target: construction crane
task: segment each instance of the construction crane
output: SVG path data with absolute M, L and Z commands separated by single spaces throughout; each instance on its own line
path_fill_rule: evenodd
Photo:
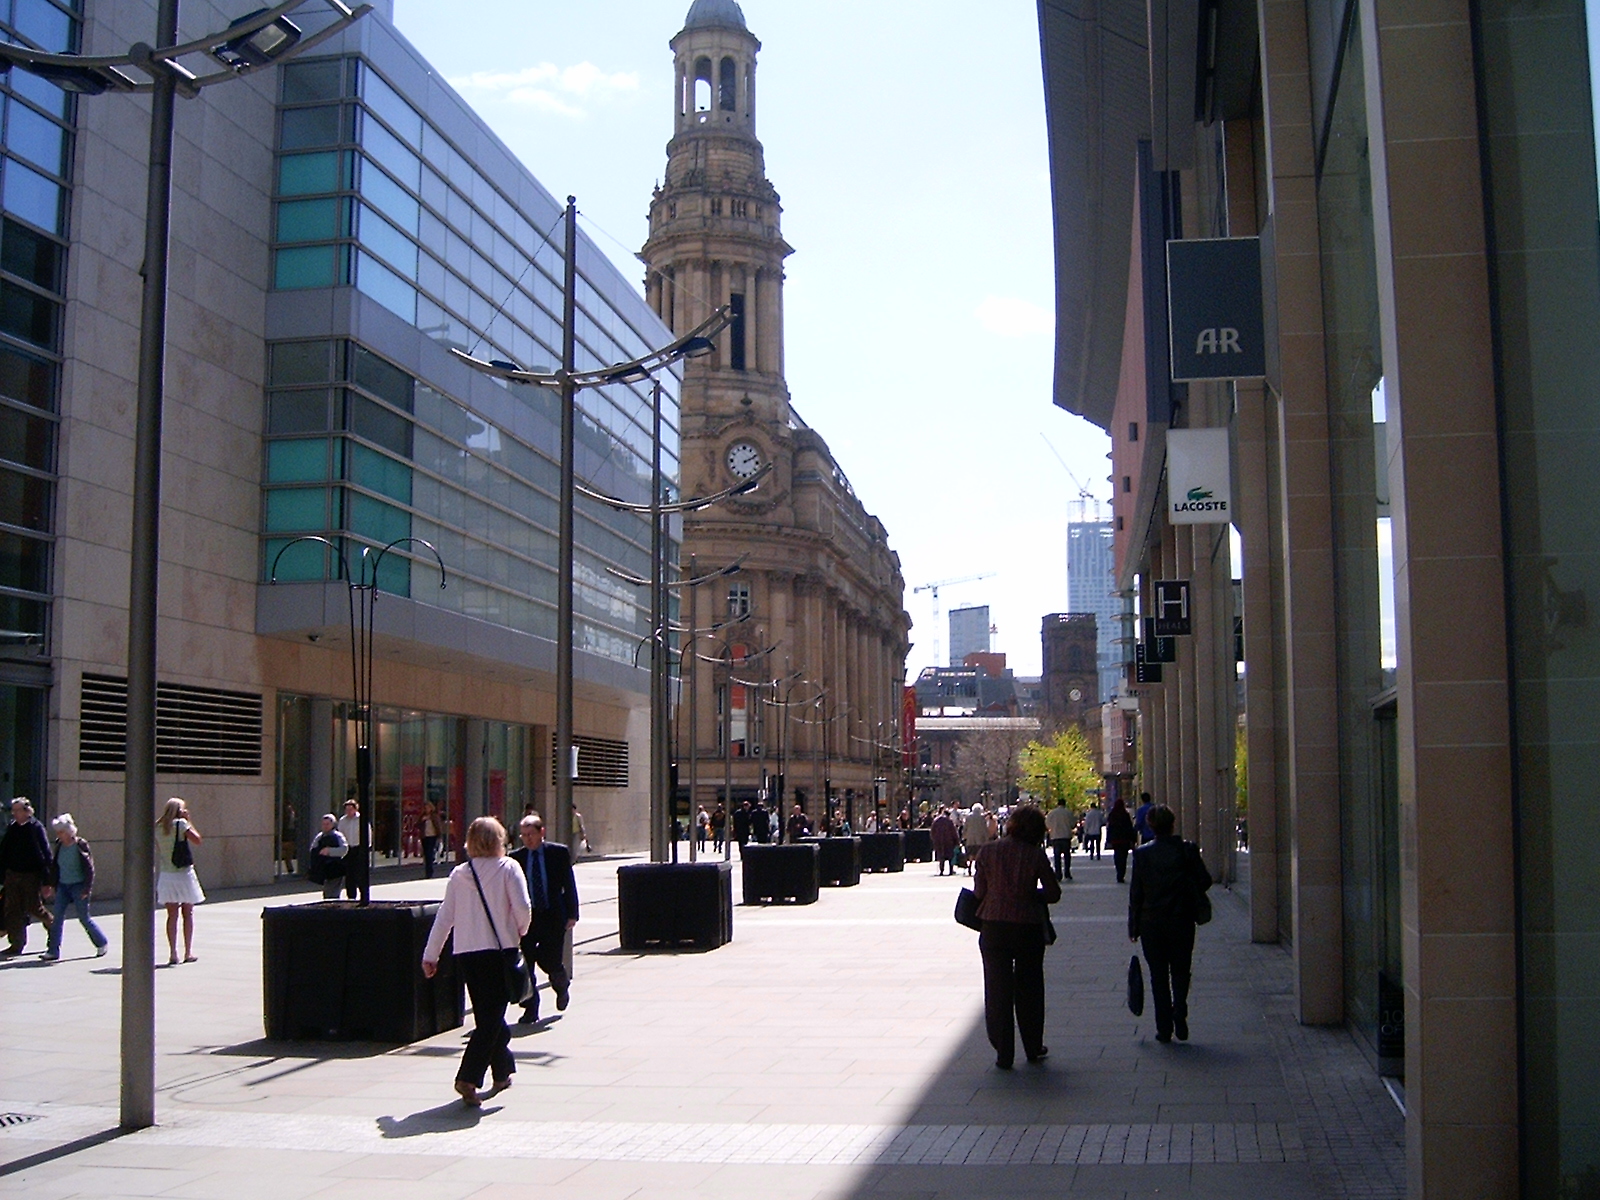
M 942 644 L 940 636 L 940 588 L 986 579 L 994 576 L 996 572 L 985 572 L 967 576 L 951 578 L 918 585 L 913 588 L 914 594 L 926 591 L 931 592 L 932 606 L 932 619 L 934 632 L 933 643 L 933 655 L 935 666 L 941 665 L 942 653 Z
M 1101 498 L 1088 489 L 1068 465 L 1066 461 L 1046 435 L 1041 431 L 1040 436 L 1078 490 L 1080 515 L 1084 519 L 1089 519 L 1090 505 L 1093 506 L 1093 520 L 1098 522 L 1101 518 Z

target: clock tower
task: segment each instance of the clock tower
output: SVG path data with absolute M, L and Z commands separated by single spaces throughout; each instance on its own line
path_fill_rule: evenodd
M 815 821 L 825 792 L 855 804 L 857 822 L 876 793 L 896 804 L 888 746 L 898 725 L 909 620 L 903 609 L 903 579 L 881 523 L 864 510 L 822 437 L 794 414 L 784 376 L 783 301 L 784 260 L 793 252 L 781 235 L 779 194 L 766 177 L 763 148 L 756 135 L 758 42 L 736 0 L 694 0 L 681 31 L 670 42 L 675 65 L 666 171 L 650 202 L 648 238 L 641 251 L 648 302 L 675 334 L 683 335 L 725 305 L 733 316 L 712 354 L 687 361 L 681 395 L 680 483 L 684 496 L 714 493 L 772 466 L 757 491 L 685 518 L 681 565 L 712 571 L 743 557 L 743 570 L 684 599 L 684 623 L 703 629 L 748 614 L 725 642 L 701 639 L 699 654 L 736 660 L 770 645 L 772 652 L 732 672 L 697 660 L 697 730 L 679 721 L 679 808 L 756 800 L 801 802 Z M 748 687 L 740 679 L 780 679 L 788 692 Z M 697 759 L 698 792 L 686 797 L 690 755 Z

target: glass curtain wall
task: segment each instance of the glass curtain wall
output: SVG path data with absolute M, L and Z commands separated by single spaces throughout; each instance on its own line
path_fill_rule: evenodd
M 1476 29 L 1502 431 L 1503 502 L 1512 660 L 1522 991 L 1524 1196 L 1600 1198 L 1600 1027 L 1594 1016 L 1600 997 L 1600 875 L 1593 862 L 1594 782 L 1600 775 L 1600 516 L 1589 491 L 1600 470 L 1600 236 L 1596 181 L 1594 63 L 1600 37 L 1600 12 L 1578 0 L 1478 0 Z
M 1398 827 L 1397 793 L 1385 784 L 1395 777 L 1385 757 L 1396 750 L 1385 721 L 1392 710 L 1392 674 L 1385 665 L 1380 576 L 1393 565 L 1379 560 L 1379 496 L 1386 491 L 1387 464 L 1380 461 L 1374 396 L 1381 393 L 1382 367 L 1364 69 L 1359 13 L 1351 3 L 1338 71 L 1334 74 L 1326 137 L 1319 154 L 1318 200 L 1335 551 L 1336 657 L 1338 680 L 1345 998 L 1347 1019 L 1384 1072 L 1403 1074 L 1403 1025 L 1394 1018 L 1402 1008 L 1400 942 L 1387 917 L 1398 910 L 1398 857 L 1388 853 L 1390 832 Z

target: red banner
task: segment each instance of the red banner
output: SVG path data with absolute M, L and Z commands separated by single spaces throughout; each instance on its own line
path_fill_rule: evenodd
M 916 765 L 916 721 L 918 706 L 915 688 L 911 686 L 904 686 L 902 700 L 902 758 L 904 767 L 911 768 Z

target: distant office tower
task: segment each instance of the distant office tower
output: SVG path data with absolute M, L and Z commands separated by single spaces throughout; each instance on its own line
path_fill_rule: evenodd
M 949 611 L 949 665 L 962 666 L 968 654 L 990 651 L 990 618 L 989 609 L 986 605 L 953 609 Z
M 1118 602 L 1114 592 L 1112 524 L 1107 521 L 1069 521 L 1067 563 L 1068 609 L 1069 613 L 1093 613 L 1097 619 L 1097 661 L 1101 702 L 1107 701 L 1119 686 L 1123 656 L 1115 640 L 1120 626 L 1117 619 Z

